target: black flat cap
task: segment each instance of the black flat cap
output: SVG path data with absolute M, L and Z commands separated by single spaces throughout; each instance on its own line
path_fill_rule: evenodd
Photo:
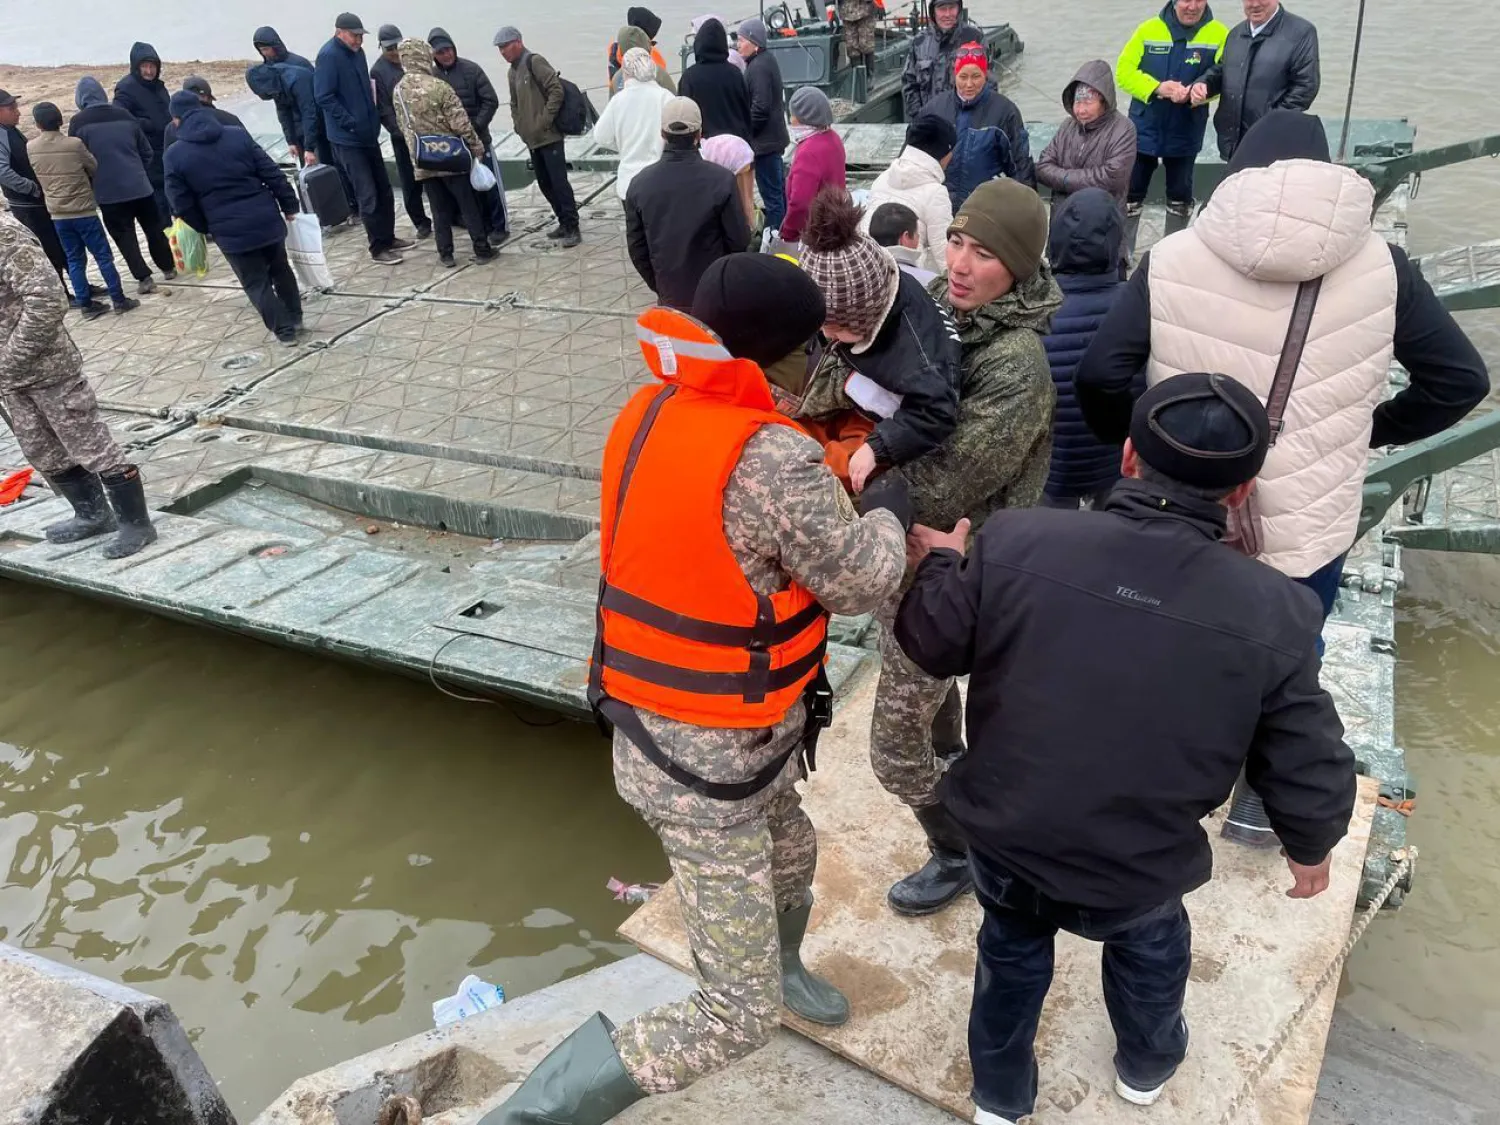
M 1264 464 L 1270 444 L 1270 426 L 1263 404 L 1251 390 L 1227 375 L 1196 372 L 1176 375 L 1151 387 L 1134 405 L 1129 439 L 1142 460 L 1153 469 L 1181 483 L 1202 488 L 1230 490 L 1255 478 Z

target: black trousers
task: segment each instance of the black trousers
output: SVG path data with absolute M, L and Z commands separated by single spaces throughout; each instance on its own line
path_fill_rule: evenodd
M 578 210 L 573 191 L 568 180 L 564 144 L 563 140 L 531 150 L 533 166 L 538 186 L 553 209 L 561 227 L 567 230 L 577 230 L 579 226 Z
M 393 155 L 402 189 L 404 208 L 412 224 L 420 231 L 432 225 L 424 206 L 424 188 L 415 178 L 414 168 L 408 146 L 400 133 L 390 133 Z
M 131 275 L 138 281 L 151 277 L 151 270 L 144 261 L 136 231 L 138 227 L 144 232 L 152 261 L 165 275 L 175 271 L 175 264 L 170 244 L 158 215 L 154 196 L 144 196 L 137 199 L 123 202 L 101 205 L 103 222 L 112 240 L 124 259 Z
M 1167 199 L 1171 203 L 1187 204 L 1192 202 L 1194 197 L 1194 175 L 1196 158 L 1191 156 L 1159 158 L 1151 155 L 1138 153 L 1132 171 L 1127 198 L 1130 203 L 1144 202 L 1159 162 L 1165 165 Z
M 284 241 L 269 246 L 239 253 L 225 252 L 224 256 L 268 329 L 279 337 L 289 334 L 302 319 L 302 304 L 296 278 L 286 254 Z
M 334 144 L 338 162 L 348 176 L 354 190 L 360 216 L 366 232 L 371 255 L 391 249 L 394 241 L 394 196 L 380 148 L 376 146 L 347 146 Z
M 445 256 L 452 256 L 454 249 L 453 224 L 455 217 L 459 217 L 468 233 L 476 251 L 487 242 L 487 223 L 481 203 L 481 197 L 475 193 L 466 176 L 459 175 L 426 179 L 423 183 L 432 212 L 434 237 L 438 254 Z
M 68 260 L 46 205 L 33 206 L 13 206 L 10 213 L 38 238 L 49 261 L 64 279 L 68 274 Z M 86 300 L 89 294 L 74 294 L 77 300 Z
M 338 173 L 350 210 L 357 214 L 359 209 L 356 194 L 347 173 L 338 159 L 333 143 L 324 138 L 320 138 L 315 150 L 318 161 L 334 168 Z

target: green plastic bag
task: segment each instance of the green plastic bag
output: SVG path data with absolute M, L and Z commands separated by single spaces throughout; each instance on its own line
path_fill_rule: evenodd
M 174 256 L 177 272 L 200 278 L 206 275 L 208 268 L 208 257 L 207 244 L 204 236 L 184 222 L 178 217 L 166 232 Z

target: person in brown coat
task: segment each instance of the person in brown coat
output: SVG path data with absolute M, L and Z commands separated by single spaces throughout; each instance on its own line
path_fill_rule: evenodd
M 1071 193 L 1087 187 L 1103 188 L 1117 198 L 1123 210 L 1136 155 L 1136 128 L 1129 118 L 1118 111 L 1113 68 L 1101 59 L 1085 63 L 1063 91 L 1062 102 L 1068 115 L 1036 163 L 1036 180 L 1052 189 L 1054 209 Z

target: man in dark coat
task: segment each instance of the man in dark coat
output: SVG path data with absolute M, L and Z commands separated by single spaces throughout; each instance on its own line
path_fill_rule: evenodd
M 1082 501 L 1098 509 L 1120 476 L 1121 445 L 1101 442 L 1086 425 L 1073 388 L 1073 374 L 1123 284 L 1119 272 L 1125 223 L 1113 198 L 1100 188 L 1086 188 L 1072 195 L 1052 215 L 1047 255 L 1064 298 L 1043 341 L 1056 391 L 1051 462 L 1043 506 L 1076 510 Z
M 500 107 L 500 99 L 485 71 L 478 63 L 458 55 L 454 41 L 442 27 L 435 27 L 429 33 L 427 40 L 434 53 L 435 75 L 453 87 L 484 146 L 486 162 L 493 164 L 493 147 L 490 126 Z M 495 245 L 504 241 L 508 235 L 508 223 L 497 175 L 497 186 L 478 198 L 486 218 L 491 244 Z
M 1245 21 L 1232 28 L 1219 60 L 1189 92 L 1195 106 L 1217 96 L 1221 99 L 1214 121 L 1221 156 L 1228 161 L 1249 128 L 1273 109 L 1309 110 L 1320 90 L 1320 62 L 1317 29 L 1311 22 L 1288 11 L 1276 0 L 1244 0 Z
M 426 212 L 423 187 L 416 181 L 413 162 L 394 104 L 393 93 L 404 74 L 398 48 L 404 36 L 396 25 L 381 25 L 377 35 L 381 54 L 370 68 L 380 120 L 390 139 L 393 155 L 402 189 L 405 210 L 416 231 L 419 240 L 432 236 L 432 224 Z
M 695 102 L 681 95 L 666 102 L 662 111 L 663 155 L 659 161 L 638 173 L 630 183 L 625 200 L 627 246 L 633 264 L 662 305 L 689 310 L 704 270 L 721 257 L 743 251 L 751 236 L 732 172 L 704 160 L 698 152 L 703 119 Z
M 370 75 L 362 45 L 367 33 L 358 16 L 345 12 L 336 18 L 334 36 L 320 49 L 314 74 L 315 97 L 322 114 L 324 132 L 332 143 L 335 158 L 346 174 L 353 188 L 373 261 L 393 265 L 403 260 L 399 252 L 415 244 L 409 240 L 396 238 L 394 228 L 394 197 L 379 144 L 381 122 L 372 91 Z
M 1226 375 L 1190 373 L 1164 380 L 1138 400 L 1118 484 L 1102 512 L 1003 511 L 993 514 L 966 549 L 967 520 L 951 535 L 913 528 L 915 542 L 930 549 L 898 613 L 896 637 L 911 660 L 934 676 L 970 676 L 967 754 L 952 764 L 939 789 L 943 804 L 966 834 L 977 896 L 984 911 L 969 1036 L 978 1122 L 1015 1122 L 1036 1107 L 1037 1073 L 1033 1044 L 1052 974 L 1054 938 L 1059 928 L 1103 944 L 1103 988 L 1117 1042 L 1115 1091 L 1133 1105 L 1152 1105 L 1185 1057 L 1189 1036 L 1182 1006 L 1192 962 L 1190 924 L 1182 897 L 1210 880 L 1212 855 L 1201 820 L 1228 798 L 1241 770 L 1263 799 L 1293 876 L 1292 899 L 1314 898 L 1329 886 L 1332 849 L 1346 833 L 1356 793 L 1354 762 L 1332 699 L 1319 684 L 1321 611 L 1316 597 L 1281 573 L 1222 545 L 1228 509 L 1244 502 L 1269 448 L 1270 424 L 1256 394 Z
M 697 103 L 703 116 L 703 135 L 705 139 L 724 134 L 733 134 L 749 142 L 751 138 L 750 97 L 744 74 L 730 61 L 727 31 L 717 18 L 709 18 L 702 23 L 694 38 L 693 49 L 695 62 L 682 73 L 678 92 Z
M 240 118 L 227 111 L 217 108 L 211 86 L 208 80 L 199 76 L 191 76 L 183 82 L 182 89 L 198 96 L 201 103 L 215 119 L 227 127 L 245 129 L 244 125 Z M 177 125 L 175 120 L 168 124 L 164 132 L 164 153 L 177 139 Z
M 790 142 L 785 110 L 783 78 L 774 54 L 767 49 L 768 35 L 764 21 L 751 17 L 740 24 L 737 36 L 739 54 L 747 60 L 745 78 L 749 93 L 751 134 L 748 138 L 755 156 L 755 177 L 763 203 L 766 231 L 777 231 L 785 215 L 785 171 L 783 154 Z
M 358 213 L 357 198 L 349 178 L 335 158 L 333 147 L 323 127 L 313 82 L 314 64 L 305 57 L 288 50 L 274 26 L 262 26 L 253 33 L 253 46 L 276 78 L 274 85 L 265 79 L 260 79 L 260 89 L 251 77 L 258 69 L 253 66 L 247 73 L 247 83 L 260 98 L 274 100 L 284 136 L 293 156 L 309 166 L 321 163 L 337 170 L 351 212 Z
M 190 91 L 174 94 L 171 107 L 179 126 L 179 141 L 165 156 L 166 187 L 172 211 L 194 229 L 213 238 L 269 330 L 284 344 L 294 344 L 303 319 L 299 290 L 285 250 L 286 224 L 300 212 L 297 196 L 278 167 L 244 130 L 228 127 L 215 119 Z
M 167 281 L 175 278 L 175 261 L 159 215 L 148 170 L 154 153 L 137 119 L 125 109 L 110 105 L 102 85 L 90 75 L 79 80 L 75 93 L 76 112 L 69 124 L 69 135 L 81 139 L 99 164 L 93 186 L 105 227 L 143 295 L 156 289 L 151 270 L 141 255 L 137 229 L 144 233 L 150 257 Z
M 903 106 L 907 123 L 914 121 L 934 98 L 954 88 L 954 65 L 962 45 L 972 42 L 983 42 L 983 32 L 963 19 L 962 0 L 930 0 L 928 7 L 929 26 L 916 37 L 908 53 L 902 77 Z
M 46 203 L 45 194 L 30 160 L 27 139 L 18 127 L 20 116 L 19 98 L 0 89 L 0 193 L 12 215 L 37 237 L 49 262 L 57 272 L 65 290 L 68 286 L 68 265 L 66 256 Z M 90 294 L 74 294 L 74 304 L 88 303 Z
M 130 73 L 120 79 L 114 88 L 114 104 L 130 113 L 139 123 L 154 153 L 148 171 L 162 224 L 166 225 L 168 212 L 163 185 L 163 155 L 165 148 L 165 131 L 171 120 L 168 106 L 169 94 L 161 76 L 161 61 L 154 48 L 149 43 L 137 42 L 132 45 L 129 56 Z

